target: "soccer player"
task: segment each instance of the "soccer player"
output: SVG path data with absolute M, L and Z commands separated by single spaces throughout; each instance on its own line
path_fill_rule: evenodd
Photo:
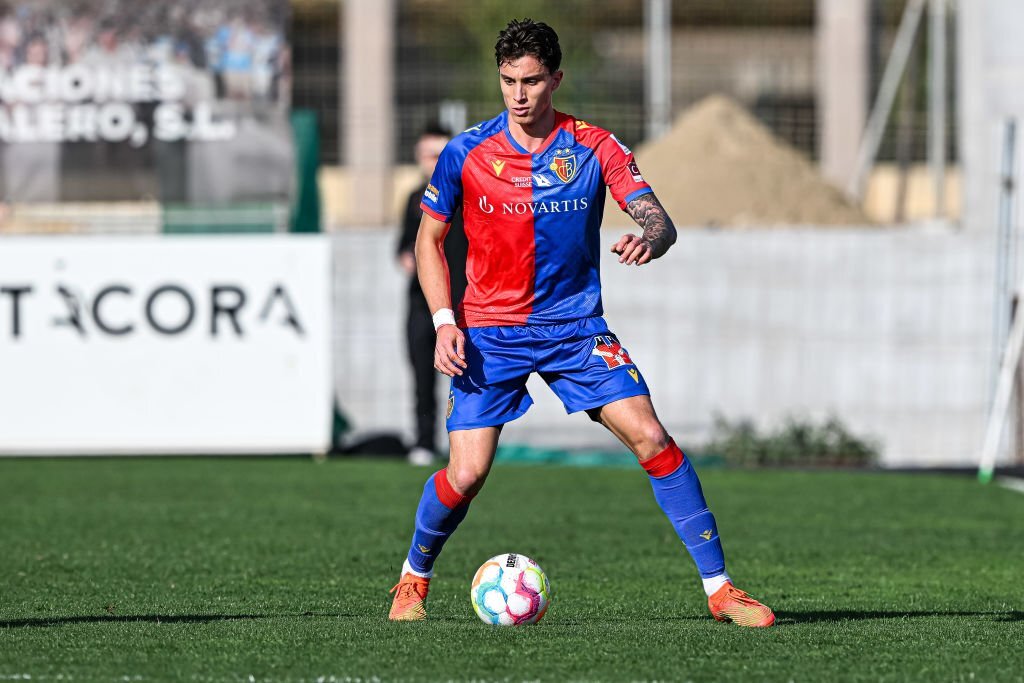
M 537 371 L 570 412 L 584 411 L 620 439 L 634 453 L 650 479 L 655 497 L 698 567 L 713 618 L 746 626 L 771 626 L 776 619 L 770 609 L 734 587 L 728 575 L 714 517 L 704 498 L 695 470 L 656 417 L 645 379 L 602 317 L 599 277 L 599 234 L 606 189 L 642 230 L 642 235 L 625 234 L 611 248 L 623 266 L 641 266 L 664 255 L 676 240 L 676 229 L 634 162 L 632 153 L 608 131 L 553 109 L 552 96 L 562 82 L 561 53 L 556 32 L 545 23 L 512 20 L 499 35 L 495 52 L 505 112 L 458 135 L 444 148 L 422 202 L 423 214 L 415 247 L 419 278 L 437 328 L 434 367 L 452 378 L 448 406 L 450 464 L 427 480 L 415 517 L 415 530 L 389 614 L 391 620 L 422 620 L 434 562 L 483 485 L 492 463 L 502 425 L 524 414 L 532 402 L 525 385 L 529 375 Z M 443 243 L 452 214 L 461 203 L 469 246 L 467 261 L 468 286 L 456 316 L 451 304 Z

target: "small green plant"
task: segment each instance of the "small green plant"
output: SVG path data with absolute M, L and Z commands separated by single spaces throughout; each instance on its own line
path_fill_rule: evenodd
M 716 414 L 712 439 L 702 450 L 706 454 L 721 456 L 728 465 L 746 467 L 771 466 L 818 466 L 867 467 L 875 463 L 879 455 L 879 446 L 874 440 L 857 436 L 849 432 L 837 418 L 832 416 L 819 426 L 810 421 L 790 418 L 777 430 L 765 435 L 759 434 L 753 422 L 746 419 L 732 422 Z

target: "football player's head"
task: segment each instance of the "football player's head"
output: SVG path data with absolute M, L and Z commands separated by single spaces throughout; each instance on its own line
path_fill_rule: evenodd
M 559 70 L 562 55 L 557 34 L 548 24 L 527 18 L 521 21 L 513 19 L 499 35 L 495 48 L 496 63 L 499 68 L 504 64 L 528 55 L 533 57 L 553 74 Z
M 451 137 L 451 133 L 439 123 L 431 122 L 423 129 L 415 146 L 414 153 L 416 161 L 424 176 L 429 179 L 432 175 L 440 154 Z
M 521 125 L 528 127 L 539 121 L 551 108 L 551 95 L 558 88 L 563 74 L 559 69 L 561 60 L 561 51 L 555 31 L 544 22 L 535 22 L 528 18 L 521 21 L 513 20 L 500 32 L 495 48 L 495 54 L 503 97 L 511 119 Z

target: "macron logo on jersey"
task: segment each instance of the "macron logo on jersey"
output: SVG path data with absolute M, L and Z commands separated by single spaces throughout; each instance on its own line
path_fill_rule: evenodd
M 508 202 L 501 202 L 501 214 L 506 215 L 524 215 L 528 213 L 533 215 L 551 213 L 567 213 L 585 210 L 589 208 L 589 200 L 586 196 L 558 201 Z M 481 212 L 488 214 L 495 212 L 496 208 L 488 199 L 486 195 L 481 195 L 478 201 L 478 205 Z

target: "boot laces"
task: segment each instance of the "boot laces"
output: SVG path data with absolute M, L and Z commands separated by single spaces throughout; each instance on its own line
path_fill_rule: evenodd
M 402 600 L 415 599 L 424 599 L 426 591 L 422 591 L 418 590 L 420 586 L 424 586 L 426 584 L 415 581 L 401 581 L 388 592 L 393 593 L 397 592 L 397 598 Z
M 745 605 L 752 606 L 760 604 L 743 591 L 730 585 L 727 592 L 727 597 L 735 600 Z

